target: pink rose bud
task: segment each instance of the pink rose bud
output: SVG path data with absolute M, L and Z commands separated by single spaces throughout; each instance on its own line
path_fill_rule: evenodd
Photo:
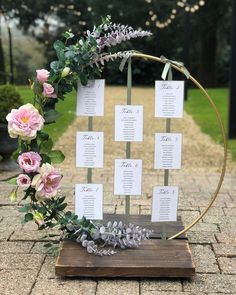
M 25 174 L 20 174 L 17 178 L 17 185 L 25 189 L 27 189 L 31 184 L 31 180 L 29 176 Z
M 40 70 L 36 70 L 37 76 L 37 80 L 42 84 L 48 80 L 50 74 L 49 71 L 45 70 L 46 69 L 42 69 Z
M 38 153 L 34 152 L 27 152 L 20 154 L 17 160 L 17 161 L 21 169 L 23 169 L 26 173 L 37 172 L 40 166 L 42 158 L 41 157 Z
M 43 83 L 43 95 L 46 97 L 56 98 L 57 96 L 55 92 L 54 93 L 54 89 L 52 85 L 48 83 Z
M 44 122 L 44 118 L 40 115 L 38 111 L 33 105 L 28 103 L 22 106 L 18 109 L 12 109 L 10 113 L 6 116 L 6 120 L 8 121 L 8 132 L 10 137 L 15 138 L 19 137 L 24 140 L 30 140 L 36 138 L 37 132 L 38 131 L 39 131 L 43 128 Z
M 44 218 L 43 214 L 37 211 L 34 215 L 33 218 L 36 223 L 40 226 L 44 225 L 45 224 L 44 219 Z
M 15 189 L 10 193 L 9 197 L 11 201 L 11 202 L 15 202 L 17 199 L 17 190 Z

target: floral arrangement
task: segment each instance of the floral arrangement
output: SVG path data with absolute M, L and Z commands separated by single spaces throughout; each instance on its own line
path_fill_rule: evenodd
M 109 246 L 123 248 L 131 248 L 138 247 L 140 241 L 149 237 L 151 231 L 131 224 L 127 225 L 120 222 L 109 222 L 105 224 L 96 223 L 83 217 L 80 221 L 73 212 L 65 210 L 67 206 L 64 196 L 58 196 L 62 175 L 60 171 L 53 167 L 53 163 L 61 163 L 65 157 L 61 151 L 53 149 L 53 142 L 49 135 L 43 131 L 44 125 L 54 123 L 59 115 L 54 108 L 47 104 L 51 101 L 58 102 L 59 99 L 64 99 L 65 94 L 77 88 L 78 79 L 85 86 L 89 80 L 100 76 L 105 62 L 114 58 L 122 58 L 131 52 L 119 52 L 114 55 L 102 52 L 105 48 L 114 46 L 131 38 L 150 36 L 150 32 L 134 29 L 128 26 L 113 24 L 108 15 L 98 27 L 94 27 L 92 31 L 87 31 L 85 36 L 74 42 L 75 36 L 68 30 L 64 35 L 64 42 L 58 40 L 53 44 L 58 58 L 50 64 L 51 70 L 41 69 L 36 71 L 36 77 L 30 83 L 33 94 L 33 104 L 28 103 L 12 110 L 6 117 L 10 137 L 19 139 L 19 154 L 17 161 L 22 172 L 16 177 L 10 179 L 9 183 L 16 185 L 10 196 L 12 201 L 17 200 L 17 192 L 20 187 L 24 190 L 24 205 L 18 210 L 24 213 L 23 224 L 33 220 L 40 230 L 58 227 L 61 231 L 60 239 L 69 238 L 77 241 L 91 253 L 102 256 L 107 255 L 112 255 L 116 252 L 103 246 Z M 50 252 L 57 252 L 57 244 L 49 243 L 45 245 Z

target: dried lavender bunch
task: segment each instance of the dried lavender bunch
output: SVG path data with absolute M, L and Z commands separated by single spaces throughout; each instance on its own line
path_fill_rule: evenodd
M 114 255 L 116 252 L 110 249 L 101 249 L 106 246 L 111 246 L 114 248 L 119 248 L 123 249 L 128 248 L 138 248 L 141 241 L 149 238 L 152 231 L 133 224 L 125 225 L 121 220 L 119 223 L 115 221 L 113 222 L 109 221 L 106 225 L 102 224 L 95 224 L 91 231 L 88 231 L 85 229 L 80 228 L 80 229 L 76 231 L 77 237 L 76 241 L 86 248 L 88 253 L 92 253 L 99 256 L 107 256 Z
M 111 47 L 134 38 L 149 36 L 153 34 L 149 31 L 142 30 L 140 29 L 136 30 L 131 27 L 131 26 L 112 23 L 110 20 L 112 18 L 108 15 L 105 20 L 103 22 L 98 29 L 94 27 L 92 32 L 88 31 L 87 30 L 87 35 L 88 37 L 92 36 L 96 39 L 97 47 L 98 51 L 100 52 L 106 47 Z
M 106 33 L 102 36 L 98 36 L 100 37 L 96 39 L 98 49 L 100 52 L 106 47 L 116 46 L 116 45 L 131 39 L 135 38 L 148 36 L 152 35 L 152 33 L 148 31 L 140 30 L 142 29 L 135 30 L 130 26 L 126 26 L 118 24 L 111 24 L 107 29 L 107 33 Z

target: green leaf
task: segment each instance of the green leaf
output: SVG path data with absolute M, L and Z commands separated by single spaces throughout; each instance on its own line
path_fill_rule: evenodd
M 42 141 L 47 141 L 49 139 L 49 135 L 47 133 L 40 131 L 39 130 L 38 135 L 39 139 Z
M 87 77 L 83 74 L 81 74 L 80 77 L 79 76 L 82 85 L 85 86 L 87 85 L 88 81 Z
M 26 215 L 25 213 L 24 220 L 26 222 L 33 220 L 33 214 L 31 213 L 27 213 Z
M 54 61 L 50 63 L 50 66 L 54 73 L 54 74 L 58 75 L 58 72 L 61 72 L 65 66 L 65 62 L 63 60 L 62 62 L 59 60 L 55 61 Z
M 7 181 L 9 184 L 16 185 L 17 183 L 16 179 L 17 181 L 17 177 L 14 177 L 12 178 Z
M 39 152 L 39 147 L 37 141 L 37 139 L 33 139 L 35 140 L 32 140 L 30 144 L 31 150 L 31 151 L 38 152 Z
M 43 214 L 43 215 L 47 213 L 47 212 L 46 208 L 42 207 L 40 207 L 39 209 L 38 207 L 38 212 Z
M 65 157 L 65 156 L 62 152 L 58 150 L 55 150 L 50 152 L 49 151 L 48 155 L 50 158 L 52 163 L 60 163 L 64 161 Z
M 48 155 L 44 154 L 41 154 L 42 159 L 42 163 L 47 163 L 51 164 L 51 159 Z
M 45 111 L 44 117 L 46 125 L 47 124 L 55 122 L 60 115 L 56 110 L 52 109 L 50 110 L 46 112 Z
M 74 34 L 69 31 L 67 31 L 61 35 L 67 39 L 67 40 L 73 38 L 74 36 Z
M 46 154 L 51 151 L 52 147 L 53 147 L 53 143 L 52 139 L 47 140 L 49 141 L 43 141 L 40 146 L 40 149 L 43 154 Z
M 18 209 L 19 212 L 25 212 L 23 213 L 30 211 L 32 207 L 30 203 L 29 203 L 27 204 L 26 204 Z
M 57 207 L 58 211 L 62 211 L 67 207 L 67 203 L 64 203 L 59 206 L 58 205 L 58 209 Z
M 54 244 L 50 243 L 47 243 L 43 245 L 43 247 L 48 248 L 52 246 Z
M 65 61 L 65 52 L 64 54 L 65 45 L 62 41 L 58 40 L 54 42 L 53 46 L 56 51 L 57 56 L 60 62 L 61 61 Z
M 62 196 L 64 197 L 60 197 L 58 200 L 59 205 L 60 204 L 64 202 L 65 198 L 65 196 Z
M 56 40 L 53 45 L 53 47 L 56 51 L 63 50 L 65 49 L 65 45 L 62 41 L 58 40 Z

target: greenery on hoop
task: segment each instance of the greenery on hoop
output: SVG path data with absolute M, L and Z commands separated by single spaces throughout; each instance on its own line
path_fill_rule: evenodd
M 33 220 L 38 226 L 39 230 L 58 227 L 61 231 L 60 239 L 69 238 L 81 243 L 91 253 L 102 256 L 107 255 L 113 255 L 116 251 L 99 247 L 106 245 L 123 248 L 128 248 L 138 247 L 140 241 L 149 237 L 151 231 L 131 224 L 126 225 L 121 222 L 109 222 L 105 225 L 87 220 L 84 216 L 80 221 L 74 213 L 65 210 L 67 206 L 64 196 L 58 196 L 58 191 L 62 177 L 61 173 L 51 165 L 55 163 L 61 163 L 65 157 L 61 151 L 53 149 L 53 142 L 49 135 L 42 131 L 44 124 L 55 123 L 59 115 L 55 109 L 55 105 L 59 99 L 64 100 L 65 94 L 71 92 L 73 88 L 77 88 L 78 79 L 85 86 L 89 80 L 100 76 L 104 63 L 115 58 L 127 57 L 131 52 L 103 53 L 104 49 L 114 46 L 131 38 L 142 37 L 151 35 L 149 31 L 135 30 L 131 27 L 112 23 L 108 15 L 98 27 L 94 27 L 92 31 L 87 31 L 84 37 L 77 40 L 73 33 L 68 31 L 63 34 L 64 42 L 58 40 L 53 44 L 58 58 L 50 64 L 50 72 L 44 69 L 37 70 L 35 79 L 29 82 L 34 95 L 33 104 L 26 104 L 17 109 L 13 109 L 7 116 L 9 136 L 19 139 L 19 155 L 17 160 L 22 172 L 17 177 L 10 179 L 9 183 L 16 185 L 10 196 L 12 201 L 16 200 L 19 186 L 24 189 L 24 196 L 25 204 L 18 210 L 24 213 L 23 224 Z M 49 242 L 46 246 L 50 252 L 56 253 L 57 246 Z

